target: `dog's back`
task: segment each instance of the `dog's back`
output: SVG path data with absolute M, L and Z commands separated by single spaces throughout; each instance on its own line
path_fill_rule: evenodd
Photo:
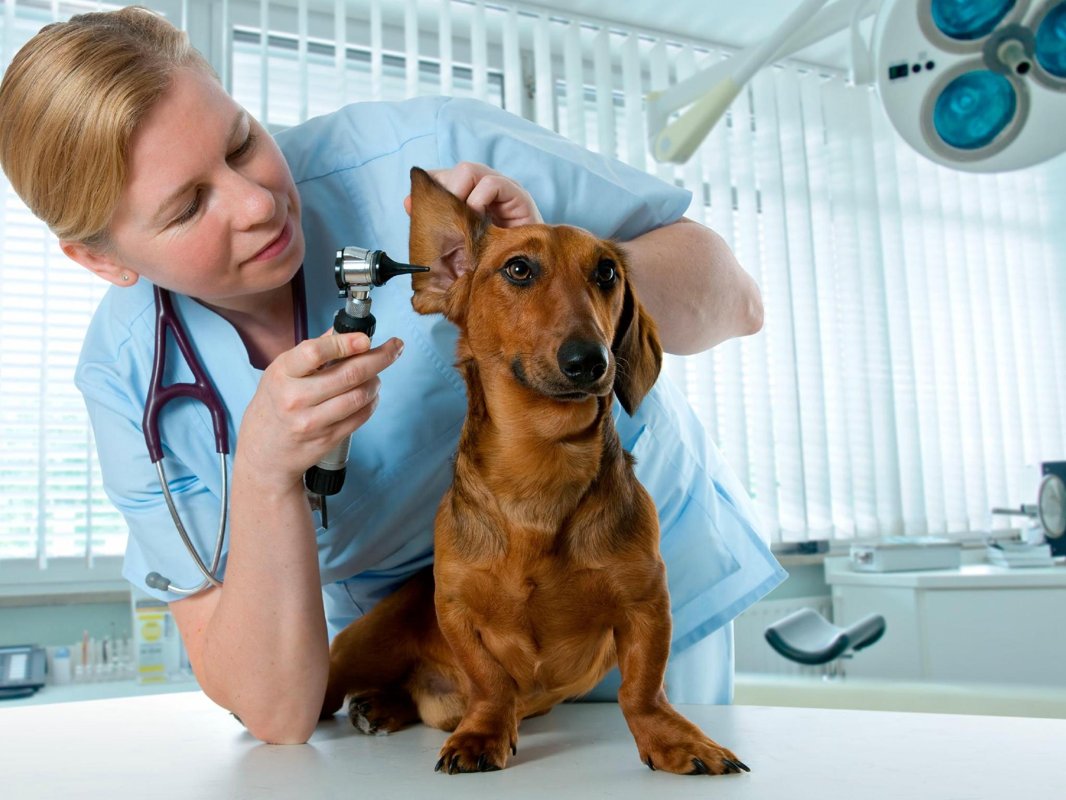
M 332 712 L 349 693 L 353 720 L 362 730 L 391 730 L 415 718 L 454 732 L 444 746 L 438 769 L 474 771 L 501 768 L 516 746 L 518 721 L 592 689 L 617 662 L 624 676 L 619 698 L 646 764 L 676 772 L 737 772 L 743 765 L 670 708 L 662 686 L 670 639 L 670 611 L 655 506 L 633 473 L 631 457 L 622 450 L 611 416 L 613 394 L 632 412 L 656 380 L 662 357 L 653 323 L 635 298 L 620 247 L 573 227 L 538 225 L 504 229 L 488 225 L 420 170 L 413 170 L 411 260 L 434 268 L 414 278 L 416 310 L 444 314 L 459 327 L 458 365 L 468 387 L 468 411 L 456 456 L 454 482 L 441 502 L 436 519 L 434 576 L 423 575 L 339 635 L 331 651 L 331 673 L 325 711 Z M 371 652 L 378 662 L 372 670 L 363 664 Z

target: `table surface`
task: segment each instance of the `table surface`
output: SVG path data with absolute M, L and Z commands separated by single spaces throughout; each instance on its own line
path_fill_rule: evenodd
M 825 800 L 894 798 L 944 800 L 1042 800 L 1066 796 L 1066 774 L 1061 767 L 1066 720 L 743 706 L 681 706 L 681 710 L 715 739 L 733 749 L 753 770 L 750 774 L 723 776 L 677 776 L 648 770 L 641 762 L 616 704 L 570 703 L 522 724 L 517 757 L 501 772 L 450 776 L 432 771 L 445 734 L 421 725 L 381 738 L 356 733 L 343 717 L 320 724 L 308 745 L 272 746 L 258 743 L 231 717 L 198 691 L 175 694 L 0 709 L 0 795 L 21 800 L 143 797 L 158 798 L 371 798 L 375 800 L 437 798 L 582 798 L 677 798 Z

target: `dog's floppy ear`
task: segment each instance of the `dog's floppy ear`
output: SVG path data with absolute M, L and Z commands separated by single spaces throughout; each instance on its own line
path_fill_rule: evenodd
M 442 313 L 454 322 L 466 304 L 456 301 L 452 288 L 474 269 L 478 241 L 488 227 L 488 220 L 476 213 L 422 169 L 414 166 L 411 170 L 411 219 L 409 254 L 412 263 L 429 266 L 431 271 L 412 275 L 413 296 L 412 305 L 421 314 Z
M 655 323 L 638 300 L 628 277 L 624 282 L 624 296 L 623 307 L 612 346 L 616 364 L 614 391 L 626 413 L 632 415 L 658 378 L 662 362 L 662 350 Z

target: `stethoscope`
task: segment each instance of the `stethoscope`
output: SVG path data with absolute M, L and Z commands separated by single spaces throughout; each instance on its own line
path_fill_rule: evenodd
M 227 458 L 229 451 L 229 437 L 223 404 L 195 353 L 182 323 L 174 308 L 171 293 L 167 290 L 154 286 L 155 317 L 154 354 L 152 371 L 142 424 L 146 446 L 157 475 L 169 511 L 180 538 L 204 578 L 195 588 L 174 586 L 169 579 L 154 571 L 146 575 L 146 584 L 152 588 L 184 595 L 194 594 L 209 586 L 222 587 L 218 572 L 224 544 L 229 498 Z M 183 523 L 171 493 L 163 464 L 163 451 L 159 427 L 159 417 L 164 405 L 178 397 L 188 397 L 204 404 L 211 416 L 216 452 L 219 456 L 221 479 L 221 503 L 215 545 L 210 567 L 201 558 Z M 194 378 L 193 382 L 163 385 L 166 362 L 168 331 L 172 335 Z M 294 335 L 297 344 L 307 338 L 307 324 L 304 280 L 302 266 L 292 280 Z

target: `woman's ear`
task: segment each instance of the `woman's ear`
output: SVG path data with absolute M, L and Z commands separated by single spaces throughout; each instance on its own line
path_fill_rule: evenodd
M 110 255 L 98 249 L 81 242 L 75 242 L 60 240 L 59 244 L 62 251 L 67 257 L 109 282 L 120 287 L 130 286 L 137 282 L 139 275 L 135 272 L 125 267 Z

